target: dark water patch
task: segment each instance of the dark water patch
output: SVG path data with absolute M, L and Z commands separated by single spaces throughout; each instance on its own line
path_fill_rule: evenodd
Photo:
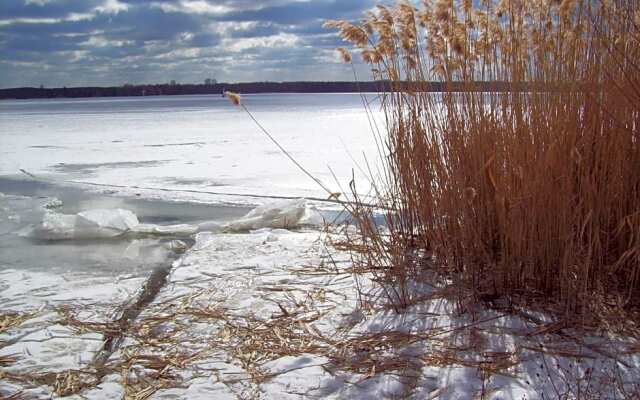
M 60 163 L 52 166 L 52 168 L 58 172 L 69 173 L 84 173 L 82 174 L 92 173 L 100 169 L 136 168 L 149 167 L 161 165 L 173 160 L 153 160 L 151 161 L 123 162 L 91 163 Z
M 61 149 L 66 148 L 62 146 L 48 145 L 32 145 L 34 146 L 30 146 L 27 148 L 40 149 Z
M 183 143 L 178 143 L 158 144 L 148 144 L 143 146 L 146 147 L 152 147 L 157 148 L 162 147 L 183 146 L 196 146 L 200 147 L 206 144 L 206 142 L 187 142 Z
M 161 180 L 163 181 L 161 182 L 176 185 L 185 186 L 189 186 L 196 185 L 206 187 L 219 187 L 228 186 L 225 184 L 205 179 L 197 179 L 174 177 L 169 177 Z
M 240 218 L 251 209 L 246 207 L 166 201 L 109 195 L 83 190 L 77 187 L 59 185 L 35 180 L 0 177 L 0 192 L 7 195 L 24 197 L 0 197 L 0 270 L 9 269 L 61 273 L 74 272 L 89 273 L 95 276 L 111 276 L 115 278 L 122 274 L 142 275 L 165 262 L 171 253 L 170 237 L 134 237 L 100 240 L 37 241 L 20 235 L 34 225 L 40 223 L 45 212 L 44 206 L 55 196 L 63 203 L 53 211 L 65 214 L 72 214 L 91 209 L 107 209 L 122 208 L 134 212 L 142 223 L 150 223 L 163 225 L 178 224 L 194 224 L 211 221 L 221 224 Z
M 166 201 L 162 200 L 115 196 L 113 190 L 105 189 L 99 192 L 83 190 L 81 187 L 64 185 L 35 180 L 4 176 L 0 176 L 0 193 L 19 196 L 27 196 L 36 198 L 55 197 L 62 201 L 62 206 L 55 210 L 62 213 L 73 214 L 89 209 L 106 208 L 122 208 L 134 212 L 142 222 L 161 224 L 196 223 L 206 221 L 227 222 L 240 218 L 250 211 L 253 207 L 218 204 L 209 204 L 180 201 Z

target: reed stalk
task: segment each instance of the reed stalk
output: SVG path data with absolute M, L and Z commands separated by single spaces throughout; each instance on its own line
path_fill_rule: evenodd
M 371 66 L 372 77 L 385 83 L 380 95 L 386 123 L 386 173 L 376 181 L 381 209 L 392 210 L 385 214 L 389 235 L 370 223 L 372 208 L 354 210 L 361 226 L 360 239 L 367 249 L 359 253 L 360 264 L 375 272 L 398 308 L 406 307 L 418 293 L 409 288 L 427 274 L 459 288 L 460 299 L 471 294 L 473 299 L 507 299 L 514 304 L 541 304 L 568 316 L 590 317 L 621 312 L 635 313 L 640 306 L 640 63 L 640 2 L 636 0 L 540 0 L 462 1 L 440 0 L 417 7 L 403 0 L 391 8 L 381 6 L 358 23 L 331 21 L 326 23 L 352 45 L 352 50 L 339 49 L 343 60 L 351 62 L 351 54 L 360 53 L 362 60 Z M 427 82 L 439 82 L 444 89 L 440 94 L 423 90 Z M 479 91 L 480 83 L 496 88 L 492 91 Z

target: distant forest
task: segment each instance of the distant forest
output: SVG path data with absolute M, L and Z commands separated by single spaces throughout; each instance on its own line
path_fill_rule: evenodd
M 404 83 L 395 83 L 395 87 L 390 88 L 388 81 L 370 81 L 368 82 L 258 82 L 236 83 L 194 84 L 175 84 L 127 85 L 112 87 L 37 88 L 29 87 L 0 89 L 0 99 L 64 98 L 144 96 L 175 95 L 220 94 L 227 90 L 243 94 L 262 93 L 348 93 L 394 91 L 402 89 L 404 91 L 423 91 L 436 92 L 470 90 L 485 92 L 533 90 L 531 85 L 508 84 L 503 82 L 494 82 L 454 83 L 445 84 L 441 82 Z

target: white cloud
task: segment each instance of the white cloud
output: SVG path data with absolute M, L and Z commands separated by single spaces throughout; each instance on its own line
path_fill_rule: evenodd
M 232 10 L 230 7 L 222 5 L 215 5 L 202 0 L 184 0 L 177 4 L 161 3 L 157 5 L 165 12 L 181 12 L 198 14 L 221 15 Z
M 185 49 L 179 49 L 171 51 L 167 53 L 162 54 L 152 57 L 155 59 L 159 59 L 176 60 L 194 58 L 198 57 L 200 53 L 200 49 L 194 48 L 189 48 Z
M 52 2 L 52 0 L 25 0 L 25 5 L 36 4 L 34 5 L 42 6 L 47 4 L 48 3 Z
M 105 0 L 103 5 L 96 7 L 95 11 L 99 12 L 108 13 L 114 14 L 122 11 L 126 11 L 128 8 L 128 4 L 121 3 L 117 0 Z
M 227 49 L 233 52 L 241 52 L 249 49 L 260 48 L 294 47 L 300 43 L 300 38 L 294 34 L 284 33 L 279 33 L 281 34 L 265 37 L 231 39 L 227 39 L 223 43 Z
M 0 26 L 5 26 L 13 24 L 21 23 L 42 24 L 54 24 L 59 23 L 64 21 L 63 19 L 55 18 L 16 18 L 12 19 L 0 19 Z
M 352 71 L 336 61 L 332 33 L 319 32 L 319 20 L 333 15 L 335 5 L 335 19 L 347 13 L 360 13 L 359 4 L 370 6 L 369 0 L 196 0 L 99 0 L 95 2 L 74 1 L 26 0 L 31 3 L 51 7 L 52 13 L 17 10 L 12 16 L 0 16 L 0 35 L 4 36 L 0 44 L 4 60 L 0 60 L 0 86 L 9 87 L 44 84 L 48 86 L 99 85 L 160 82 L 174 79 L 184 82 L 199 82 L 207 77 L 216 77 L 219 81 L 296 80 L 307 78 L 316 80 L 349 79 Z M 19 66 L 7 62 L 24 63 Z

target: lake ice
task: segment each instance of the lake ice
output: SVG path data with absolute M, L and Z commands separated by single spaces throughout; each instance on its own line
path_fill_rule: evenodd
M 224 97 L 208 95 L 129 98 L 66 99 L 10 101 L 0 102 L 0 175 L 20 175 L 20 168 L 39 176 L 60 180 L 75 180 L 102 184 L 216 192 L 229 194 L 274 196 L 327 197 L 326 193 L 292 164 L 254 124 L 240 108 L 232 106 Z M 360 95 L 356 94 L 265 94 L 244 96 L 242 101 L 268 131 L 301 163 L 335 192 L 348 187 L 349 181 L 355 176 L 359 192 L 367 194 L 368 182 L 364 173 L 366 161 L 375 166 L 377 151 Z M 174 200 L 189 200 L 254 204 L 260 200 L 238 196 L 216 196 L 185 192 L 116 188 L 111 189 L 123 194 Z M 335 182 L 331 170 L 338 177 L 339 183 Z
M 176 398 L 380 398 L 393 397 L 459 399 L 491 392 L 491 398 L 550 398 L 567 385 L 567 373 L 595 371 L 594 383 L 604 382 L 614 370 L 622 388 L 630 388 L 640 380 L 640 355 L 627 350 L 627 344 L 611 342 L 617 357 L 582 349 L 588 357 L 579 365 L 568 355 L 531 351 L 541 345 L 528 320 L 494 310 L 480 310 L 478 315 L 459 314 L 457 305 L 437 296 L 397 314 L 385 308 L 358 308 L 358 301 L 374 304 L 377 292 L 368 275 L 360 276 L 356 285 L 349 253 L 331 248 L 325 234 L 312 226 L 319 221 L 315 206 L 326 216 L 337 217 L 335 207 L 296 200 L 278 200 L 255 196 L 328 197 L 319 187 L 291 164 L 242 112 L 218 96 L 183 96 L 175 97 L 0 101 L 0 268 L 0 311 L 9 318 L 25 318 L 12 328 L 0 332 L 0 359 L 8 364 L 2 370 L 18 378 L 0 380 L 0 398 L 18 393 L 29 398 L 50 399 L 55 388 L 37 380 L 33 386 L 24 376 L 53 373 L 57 382 L 75 379 L 91 382 L 94 365 L 104 356 L 114 366 L 111 373 L 90 384 L 80 395 L 93 399 L 123 398 L 140 373 L 141 382 L 153 382 L 161 372 L 149 368 L 149 361 L 185 352 L 185 362 L 166 366 L 178 384 L 139 388 L 153 399 Z M 248 108 L 290 153 L 334 192 L 347 187 L 353 177 L 360 193 L 368 191 L 364 158 L 375 172 L 378 155 L 369 123 L 358 95 L 291 95 L 244 96 Z M 513 375 L 497 374 L 487 379 L 472 366 L 424 364 L 432 354 L 449 354 L 451 344 L 467 340 L 449 327 L 473 324 L 474 332 L 482 328 L 489 355 L 523 357 Z M 371 371 L 341 370 L 322 351 L 326 342 L 340 347 L 359 337 L 380 337 L 383 332 L 427 335 L 413 344 L 385 350 L 353 348 L 356 356 L 375 363 Z M 273 341 L 256 349 L 268 356 L 257 360 L 251 352 L 241 351 L 252 338 L 229 334 L 226 323 L 267 327 Z M 399 358 L 410 361 L 409 376 L 374 368 Z M 124 346 L 104 352 L 107 333 L 117 323 Z M 155 296 L 143 300 L 155 276 L 166 280 Z M 293 346 L 291 355 L 280 357 L 271 345 Z M 551 366 L 547 379 L 536 379 L 548 357 Z M 65 314 L 84 324 L 82 330 L 65 321 Z M 272 379 L 251 381 L 256 369 Z M 321 352 L 310 355 L 305 349 L 315 342 Z M 237 362 L 248 355 L 255 361 L 246 365 Z M 68 180 L 94 184 L 68 186 Z M 20 169 L 43 180 L 30 180 Z M 558 346 L 565 351 L 573 341 Z
M 46 245 L 23 239 L 29 229 L 39 239 L 117 236 L 119 232 L 93 229 L 95 224 L 64 233 L 64 222 L 88 221 L 77 214 L 97 209 L 123 209 L 132 211 L 140 218 L 141 228 L 153 233 L 180 233 L 161 225 L 176 227 L 181 224 L 224 223 L 236 220 L 253 207 L 274 199 L 250 196 L 327 197 L 326 193 L 292 164 L 251 121 L 245 113 L 220 95 L 124 98 L 20 100 L 0 102 L 0 191 L 19 197 L 4 198 L 2 236 L 0 240 L 0 269 L 91 270 L 98 274 L 116 275 L 124 270 L 150 269 L 166 256 L 165 239 L 158 239 L 155 246 L 147 240 L 143 252 L 130 250 L 133 240 L 66 242 Z M 370 164 L 376 159 L 376 148 L 360 94 L 266 94 L 243 96 L 243 102 L 276 139 L 302 164 L 335 191 L 340 191 L 331 171 L 337 176 L 343 189 L 354 176 L 359 189 L 366 190 L 369 182 L 362 173 L 365 157 Z M 262 227 L 259 219 L 239 221 L 234 225 Z M 61 199 L 60 209 L 49 209 L 46 216 L 43 204 Z M 131 254 L 146 255 L 147 261 L 131 261 Z M 42 182 L 33 181 L 20 170 L 36 175 Z M 68 186 L 69 180 L 95 184 Z M 222 193 L 218 195 L 204 194 L 199 191 Z M 189 229 L 183 229 L 183 236 L 188 236 Z

